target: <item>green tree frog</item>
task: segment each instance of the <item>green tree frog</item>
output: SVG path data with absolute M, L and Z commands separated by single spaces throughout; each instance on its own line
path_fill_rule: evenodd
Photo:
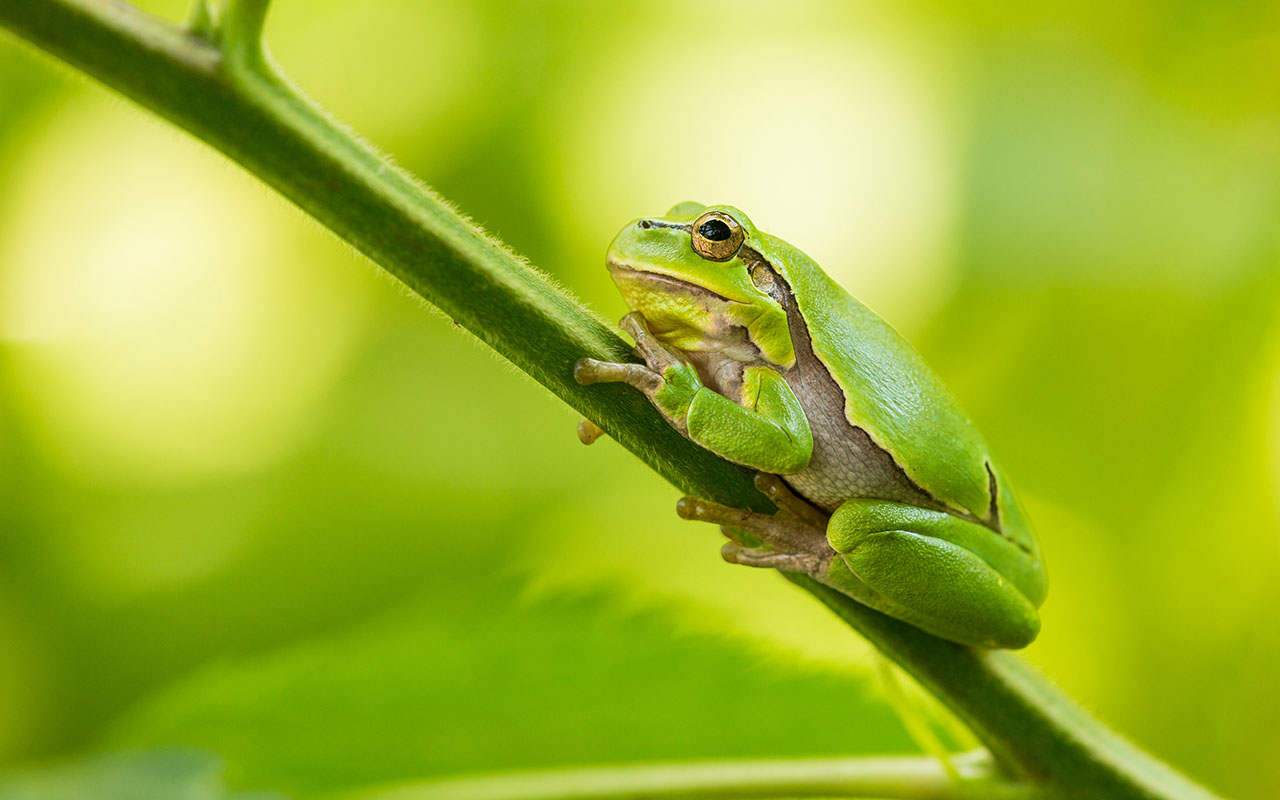
M 758 471 L 757 483 L 781 509 L 774 516 L 739 510 L 687 497 L 678 506 L 681 516 L 720 524 L 730 540 L 722 553 L 732 563 L 804 573 L 866 605 L 950 641 L 989 648 L 1021 648 L 1039 633 L 1038 609 L 1047 591 L 1046 575 L 1035 535 L 982 437 L 919 354 L 882 319 L 852 297 L 805 254 L 788 243 L 758 230 L 747 216 L 733 206 L 682 203 L 663 216 L 635 219 L 616 236 L 606 257 L 611 276 L 632 311 L 621 321 L 644 364 L 581 360 L 574 369 L 580 383 L 625 382 L 644 393 L 671 425 L 696 443 L 726 459 Z

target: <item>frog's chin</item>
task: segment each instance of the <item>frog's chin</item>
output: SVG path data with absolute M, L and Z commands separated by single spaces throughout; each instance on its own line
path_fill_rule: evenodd
M 730 305 L 733 301 L 711 290 L 691 282 L 666 274 L 619 262 L 609 261 L 608 267 L 612 277 L 621 292 L 630 300 L 637 291 L 650 294 L 665 294 L 684 297 L 709 307 Z M 635 309 L 643 313 L 643 309 Z
M 737 349 L 747 340 L 747 331 L 735 322 L 731 307 L 739 304 L 701 286 L 664 274 L 611 263 L 610 268 L 614 281 L 628 306 L 645 317 L 654 335 L 666 344 L 687 351 L 719 351 L 728 348 Z

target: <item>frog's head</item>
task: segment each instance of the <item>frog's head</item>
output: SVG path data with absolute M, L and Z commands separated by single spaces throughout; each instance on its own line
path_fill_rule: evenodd
M 744 361 L 763 359 L 780 366 L 791 366 L 795 358 L 784 308 L 769 293 L 760 271 L 763 266 L 751 243 L 762 236 L 747 216 L 733 206 L 705 206 L 687 201 L 674 207 L 663 216 L 640 218 L 630 223 L 614 238 L 606 259 L 612 276 L 629 307 L 643 315 L 653 333 L 667 345 L 685 351 L 717 351 Z

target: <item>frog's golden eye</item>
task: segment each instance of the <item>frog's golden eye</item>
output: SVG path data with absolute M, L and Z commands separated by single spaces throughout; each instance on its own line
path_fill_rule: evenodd
M 698 218 L 692 225 L 691 240 L 693 250 L 704 259 L 715 261 L 725 261 L 735 257 L 745 240 L 745 233 L 740 224 L 730 215 L 717 211 L 709 211 Z

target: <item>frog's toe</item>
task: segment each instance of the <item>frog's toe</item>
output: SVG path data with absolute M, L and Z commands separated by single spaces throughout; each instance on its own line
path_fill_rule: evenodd
M 638 312 L 632 312 L 623 317 L 619 326 L 636 341 L 636 353 L 653 369 L 659 372 L 672 365 L 679 363 L 684 360 L 680 354 L 660 341 L 651 331 L 643 315 Z
M 577 434 L 580 441 L 585 445 L 591 445 L 605 434 L 604 430 L 590 420 L 586 419 L 581 419 L 577 426 Z
M 812 575 L 821 574 L 826 568 L 826 562 L 822 556 L 810 553 L 781 553 L 759 548 L 751 548 L 730 541 L 720 549 L 725 562 L 753 567 L 777 569 L 783 571 L 804 573 Z
M 619 327 L 634 338 L 644 337 L 648 337 L 652 335 L 648 328 L 646 320 L 640 312 L 632 311 L 622 317 L 619 323 Z
M 758 471 L 754 476 L 754 486 L 782 510 L 807 523 L 825 530 L 830 516 L 793 492 L 789 486 L 776 474 Z
M 574 378 L 579 384 L 586 385 L 611 382 L 624 382 L 648 394 L 656 392 L 662 385 L 662 377 L 642 364 L 606 362 L 588 358 L 577 361 L 574 367 Z
M 791 553 L 809 553 L 824 556 L 831 552 L 823 529 L 809 525 L 801 521 L 776 515 L 769 515 L 738 509 L 686 495 L 677 503 L 677 514 L 687 520 L 707 522 L 745 532 L 754 536 L 779 551 Z
M 651 332 L 643 315 L 638 312 L 630 312 L 620 320 L 619 327 L 635 341 L 639 350 L 644 351 L 656 347 L 661 347 Z

